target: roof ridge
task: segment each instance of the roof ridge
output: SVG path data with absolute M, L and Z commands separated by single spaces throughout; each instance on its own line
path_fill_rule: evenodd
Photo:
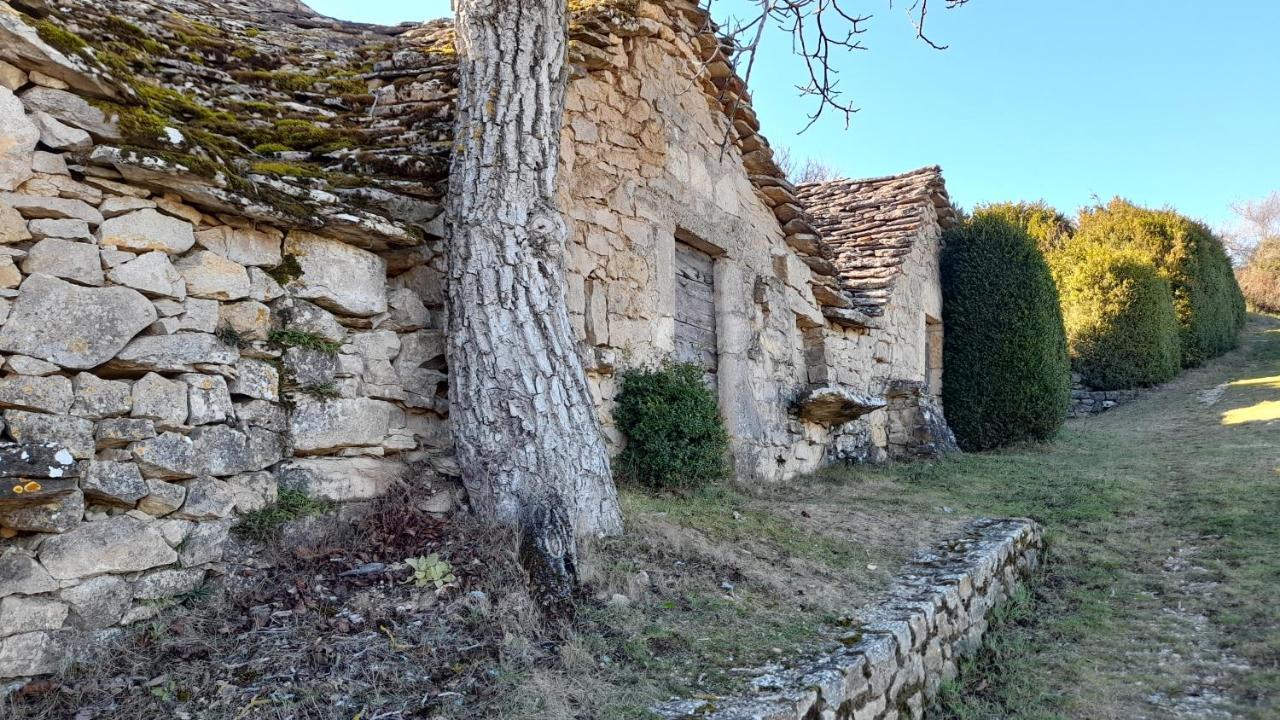
M 905 179 L 926 174 L 935 174 L 941 177 L 942 171 L 941 165 L 933 164 L 896 174 L 863 178 L 838 178 L 829 180 L 798 184 L 796 189 L 801 190 L 833 186 L 840 184 L 862 184 L 877 183 L 900 179 Z

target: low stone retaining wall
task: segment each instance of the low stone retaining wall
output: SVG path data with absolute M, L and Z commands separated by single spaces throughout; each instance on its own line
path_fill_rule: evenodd
M 740 697 L 673 701 L 653 709 L 658 716 L 671 720 L 888 720 L 923 717 L 925 705 L 935 696 L 941 683 L 956 676 L 958 658 L 979 648 L 991 608 L 1008 597 L 1018 583 L 1037 565 L 1043 545 L 1041 528 L 1031 520 L 975 520 L 961 536 L 916 554 L 882 603 L 859 614 L 838 646 L 789 667 L 767 666 L 752 682 L 753 691 Z
M 1139 391 L 1135 389 L 1119 390 L 1094 390 L 1084 384 L 1080 375 L 1073 373 L 1070 403 L 1068 409 L 1068 417 L 1073 418 L 1084 417 L 1099 414 L 1119 405 L 1131 401 L 1137 397 Z

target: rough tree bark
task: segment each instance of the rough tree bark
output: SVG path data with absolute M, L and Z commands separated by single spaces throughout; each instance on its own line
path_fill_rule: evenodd
M 605 445 L 567 311 L 564 268 L 566 227 L 554 198 L 566 83 L 566 0 L 457 0 L 455 4 L 460 91 L 448 206 L 451 229 L 448 257 L 450 416 L 458 460 L 473 507 L 485 518 L 525 529 L 525 546 L 536 550 L 534 584 L 560 584 L 559 592 L 574 573 L 575 537 L 621 533 L 622 524 Z

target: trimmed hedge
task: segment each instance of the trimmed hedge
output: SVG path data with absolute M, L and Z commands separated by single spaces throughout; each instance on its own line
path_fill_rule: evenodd
M 1072 367 L 1090 388 L 1101 390 L 1125 389 L 1171 381 L 1181 369 L 1181 354 L 1178 324 L 1169 283 L 1152 268 L 1130 253 L 1105 246 L 1084 244 L 1073 246 L 1050 257 L 1058 287 Z
M 1280 238 L 1268 238 L 1259 245 L 1246 265 L 1237 272 L 1237 279 L 1249 306 L 1261 312 L 1280 313 Z
M 628 370 L 622 374 L 622 383 L 613 415 L 618 428 L 627 437 L 627 445 L 614 464 L 621 478 L 659 489 L 691 489 L 726 477 L 729 472 L 727 460 L 728 438 L 719 414 L 716 399 L 703 381 L 703 370 L 691 364 L 672 364 L 659 369 Z
M 1043 201 L 1033 203 L 1023 202 L 1011 202 L 997 203 L 979 207 L 976 212 L 982 215 L 999 218 L 1023 228 L 1031 237 L 1046 256 L 1064 248 L 1069 242 L 1075 231 L 1074 225 L 1068 217 Z
M 1245 302 L 1221 241 L 1204 225 L 1169 210 L 1150 210 L 1117 198 L 1104 207 L 1082 211 L 1079 229 L 1072 243 L 1090 243 L 1130 250 L 1170 283 L 1179 326 L 1183 366 L 1191 367 L 1236 347 L 1239 330 L 1245 322 Z
M 1025 439 L 1042 440 L 1052 437 L 1063 424 L 1068 405 L 1070 382 L 1065 336 L 1057 292 L 1048 265 L 1029 234 L 998 211 L 990 214 L 980 210 L 963 225 L 946 233 L 941 264 L 945 323 L 943 396 L 947 417 L 961 447 L 966 450 L 985 450 Z

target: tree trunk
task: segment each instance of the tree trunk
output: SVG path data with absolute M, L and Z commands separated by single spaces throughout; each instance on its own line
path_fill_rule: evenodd
M 564 537 L 620 533 L 622 526 L 606 448 L 567 311 L 564 268 L 566 230 L 554 198 L 567 75 L 565 0 L 456 0 L 456 42 L 459 59 L 460 90 L 449 196 L 449 330 L 448 345 L 450 416 L 458 460 L 472 505 L 481 516 L 501 523 L 534 529 L 547 526 L 547 517 L 572 527 L 535 531 L 541 539 L 558 533 L 560 540 L 533 543 L 564 554 L 549 563 L 573 573 L 574 546 L 565 547 Z

